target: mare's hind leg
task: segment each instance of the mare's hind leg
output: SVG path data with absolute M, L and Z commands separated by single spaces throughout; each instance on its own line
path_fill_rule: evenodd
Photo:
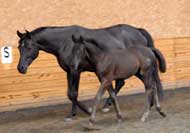
M 117 95 L 117 94 L 123 86 L 125 83 L 123 79 L 119 79 L 121 80 L 116 80 L 115 90 L 114 88 L 115 95 Z M 107 98 L 102 110 L 104 112 L 108 112 L 109 111 L 109 107 L 111 104 L 112 103 L 111 96 L 108 97 L 110 98 Z M 110 89 L 113 89 L 113 85 L 112 88 Z
M 156 83 L 155 82 L 153 83 L 154 87 L 154 91 L 153 89 L 154 93 L 154 97 L 156 105 L 156 109 L 161 116 L 166 117 L 166 114 L 165 113 L 161 111 L 161 107 L 159 101 L 158 94 L 156 86 Z

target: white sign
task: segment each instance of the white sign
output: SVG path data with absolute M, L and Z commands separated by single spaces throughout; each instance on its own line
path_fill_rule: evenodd
M 7 64 L 12 63 L 12 47 L 8 46 L 3 46 L 5 47 L 1 47 L 1 61 L 3 64 Z

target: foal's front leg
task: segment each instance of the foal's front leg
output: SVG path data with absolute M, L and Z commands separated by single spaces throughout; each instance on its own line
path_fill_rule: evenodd
M 102 83 L 101 84 L 101 85 L 95 97 L 94 105 L 93 106 L 90 120 L 89 121 L 90 123 L 88 124 L 92 125 L 94 124 L 94 123 L 96 112 L 97 105 L 98 105 L 102 96 L 105 92 L 105 82 L 104 82 Z
M 113 102 L 117 115 L 118 121 L 121 122 L 122 118 L 122 116 L 118 101 L 115 93 L 113 89 L 112 83 L 108 88 L 108 91 L 112 102 Z
M 120 90 L 123 86 L 125 84 L 124 79 L 119 79 L 121 80 L 116 80 L 115 89 L 114 90 L 116 96 Z M 108 112 L 109 110 L 109 106 L 110 106 L 112 101 L 111 100 L 111 96 L 109 96 L 106 100 L 105 105 L 103 107 L 102 111 L 104 112 Z M 112 88 L 113 90 L 113 85 Z

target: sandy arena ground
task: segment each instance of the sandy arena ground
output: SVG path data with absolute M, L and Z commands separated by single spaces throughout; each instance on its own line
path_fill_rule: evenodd
M 88 116 L 81 112 L 80 112 L 73 122 L 64 122 L 64 118 L 70 109 L 70 105 L 60 105 L 48 107 L 44 107 L 33 109 L 20 110 L 15 112 L 6 112 L 0 114 L 0 133 L 79 133 L 83 132 L 100 133 L 161 133 L 190 133 L 190 88 L 179 88 L 181 89 L 166 91 L 165 96 L 165 102 L 162 103 L 163 107 L 163 111 L 165 111 L 168 117 L 163 118 L 156 112 L 154 108 L 151 110 L 149 118 L 144 124 L 140 120 L 144 107 L 144 94 L 139 94 L 128 96 L 123 96 L 119 98 L 119 101 L 124 118 L 123 122 L 118 125 L 117 121 L 113 107 L 109 113 L 102 113 L 100 109 L 98 109 L 96 124 L 100 129 L 99 130 L 87 131 L 84 128 L 84 124 L 88 123 L 89 116 Z M 85 102 L 85 104 L 90 104 L 89 102 Z

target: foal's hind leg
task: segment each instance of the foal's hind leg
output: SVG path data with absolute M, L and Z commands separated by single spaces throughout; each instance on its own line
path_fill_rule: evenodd
M 147 89 L 145 93 L 146 93 L 145 96 L 146 94 L 145 105 L 145 111 L 141 119 L 142 122 L 146 122 L 144 121 L 148 118 L 150 109 L 150 94 L 152 93 L 152 89 Z
M 150 109 L 154 104 L 154 94 L 153 91 L 150 95 Z M 140 73 L 141 72 L 136 73 L 135 76 L 141 80 L 143 83 L 143 77 Z
M 125 83 L 123 79 L 119 79 L 121 80 L 116 80 L 115 90 L 114 88 L 115 95 L 117 95 L 117 94 L 123 86 Z M 111 96 L 110 96 L 107 98 L 102 110 L 104 112 L 108 112 L 109 111 L 109 107 L 111 104 L 112 103 Z M 113 90 L 113 87 L 112 88 Z
M 166 114 L 165 113 L 161 111 L 161 107 L 159 101 L 158 94 L 155 82 L 153 83 L 154 87 L 154 97 L 156 105 L 156 109 L 161 116 L 166 117 Z
M 148 117 L 150 109 L 151 92 L 152 93 L 153 92 L 153 88 L 151 82 L 151 76 L 150 78 L 148 74 L 147 76 L 143 78 L 143 80 L 145 87 L 145 111 L 141 119 L 142 122 L 144 122 Z

